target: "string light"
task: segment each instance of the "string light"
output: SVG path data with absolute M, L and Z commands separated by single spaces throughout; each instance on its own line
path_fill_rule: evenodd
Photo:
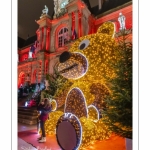
M 96 122 L 98 121 L 100 117 L 98 116 L 100 116 L 99 113 L 98 109 L 93 105 L 89 105 L 91 106 L 88 106 L 88 115 L 89 117 L 88 118 Z
M 51 102 L 52 107 L 52 111 L 55 111 L 57 108 L 57 104 L 56 100 L 53 99 Z
M 63 112 L 59 111 L 53 111 L 55 112 L 51 112 L 49 115 L 49 119 L 47 121 L 46 119 L 45 126 L 45 131 L 46 135 L 50 135 L 55 134 L 56 130 L 56 126 L 58 119 L 59 121 L 60 116 L 64 115 L 63 114 Z M 41 134 L 41 129 L 40 132 Z
M 84 96 L 82 92 L 79 88 L 75 87 L 76 88 L 71 89 L 68 93 L 65 104 L 65 108 L 64 109 L 65 113 L 71 113 L 75 114 L 78 118 L 84 117 L 82 116 L 88 117 L 88 111 L 86 101 Z
M 85 75 L 87 70 L 88 70 L 88 62 L 86 58 L 82 53 L 78 52 L 74 52 L 71 56 L 69 60 L 63 63 L 60 63 L 58 66 L 58 71 L 61 72 L 62 76 L 64 76 L 66 78 L 75 80 L 80 78 Z
M 117 45 L 114 39 L 114 24 L 110 22 L 107 22 L 101 25 L 96 34 L 88 35 L 82 37 L 75 41 L 75 43 L 71 46 L 70 51 L 72 55 L 66 62 L 58 64 L 58 71 L 62 72 L 62 75 L 67 78 L 73 83 L 68 93 L 66 100 L 64 109 L 65 113 L 70 113 L 74 115 L 80 120 L 81 124 L 78 128 L 82 128 L 82 141 L 80 149 L 92 143 L 96 139 L 101 140 L 108 139 L 112 133 L 104 123 L 102 119 L 98 120 L 100 118 L 99 115 L 103 102 L 104 95 L 111 93 L 109 90 L 106 79 L 107 77 L 112 78 L 116 76 L 114 71 L 111 66 L 110 62 L 115 62 L 119 59 L 115 55 L 114 49 Z M 54 133 L 54 129 L 56 125 L 57 120 L 59 119 L 57 126 L 62 121 L 65 114 L 62 117 L 62 112 L 57 114 L 57 110 L 50 118 L 51 121 L 47 125 L 47 133 L 52 132 Z M 84 50 L 83 46 L 81 51 L 80 49 L 80 43 L 85 40 L 89 40 L 88 46 Z M 69 120 L 73 123 L 74 121 Z M 101 95 L 101 97 L 96 96 Z M 101 98 L 101 103 L 99 102 Z M 88 110 L 87 108 L 88 105 Z
M 95 140 L 96 140 L 96 126 L 92 120 L 85 117 L 81 117 L 83 118 L 80 118 L 80 120 L 82 127 L 82 143 L 80 147 L 80 148 L 85 147 L 89 145 Z
M 71 87 L 71 89 L 78 86 L 83 93 L 85 97 L 87 104 L 87 105 L 91 105 L 94 101 L 95 96 L 94 95 L 90 93 L 90 88 L 94 82 L 95 84 L 100 83 L 102 84 L 100 85 L 106 85 L 107 83 L 106 79 L 107 77 L 111 78 L 115 78 L 115 73 L 110 64 L 110 61 L 114 62 L 118 59 L 115 57 L 115 53 L 114 49 L 117 45 L 113 37 L 114 35 L 114 24 L 110 22 L 107 22 L 102 25 L 98 30 L 96 34 L 88 35 L 85 36 L 78 39 L 72 46 L 69 51 L 72 53 L 71 58 L 65 62 L 58 65 L 58 71 L 66 69 L 64 68 L 69 68 L 69 66 L 71 66 L 75 63 L 79 65 L 79 69 L 80 68 L 84 68 L 84 71 L 82 73 L 81 69 L 78 70 L 78 67 L 73 68 L 64 73 L 62 73 L 63 76 L 67 78 L 72 79 L 73 84 Z M 88 46 L 85 49 L 81 50 L 79 48 L 80 43 L 87 39 L 90 41 Z

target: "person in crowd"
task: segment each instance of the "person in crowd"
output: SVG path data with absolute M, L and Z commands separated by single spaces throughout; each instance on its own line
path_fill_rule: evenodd
M 42 133 L 41 137 L 38 138 L 38 141 L 41 142 L 46 142 L 45 127 L 45 121 L 49 118 L 49 114 L 51 111 L 52 107 L 48 98 L 44 98 L 39 104 L 37 108 L 38 111 L 40 111 L 39 119 L 40 121 L 40 126 Z

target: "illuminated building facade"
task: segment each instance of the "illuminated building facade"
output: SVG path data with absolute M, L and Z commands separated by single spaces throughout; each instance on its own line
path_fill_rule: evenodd
M 54 0 L 54 14 L 51 18 L 47 13 L 41 15 L 39 20 L 35 21 L 39 26 L 36 32 L 36 36 L 29 38 L 25 41 L 20 38 L 18 41 L 20 43 L 26 43 L 26 44 L 18 46 L 18 86 L 23 85 L 38 83 L 44 82 L 45 74 L 49 73 L 53 73 L 53 69 L 58 63 L 60 54 L 65 51 L 68 51 L 71 45 L 75 39 L 89 34 L 96 33 L 99 26 L 103 23 L 107 21 L 111 21 L 115 23 L 116 28 L 116 32 L 119 32 L 120 28 L 120 23 L 118 20 L 119 14 L 122 13 L 125 17 L 125 25 L 126 29 L 132 29 L 132 1 L 130 0 L 81 0 Z M 91 1 L 97 1 L 97 5 L 92 7 Z

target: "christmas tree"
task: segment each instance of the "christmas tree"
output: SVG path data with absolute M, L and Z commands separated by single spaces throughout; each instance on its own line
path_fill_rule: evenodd
M 119 135 L 123 137 L 130 138 L 132 138 L 132 44 L 129 39 L 129 35 L 127 34 L 127 30 L 124 30 L 120 31 L 121 36 L 117 37 L 118 44 L 117 48 L 115 50 L 118 60 L 114 63 L 113 64 L 110 62 L 116 74 L 116 77 L 112 79 L 111 78 L 107 78 L 108 83 L 110 91 L 111 91 L 109 95 L 110 96 L 105 97 L 105 101 L 107 106 L 105 110 L 104 109 L 102 113 L 103 115 L 103 121 L 109 126 L 110 130 Z
M 63 94 L 65 90 L 69 88 L 72 84 L 69 80 L 65 78 L 54 68 L 54 73 L 52 74 L 46 74 L 46 80 L 48 80 L 49 86 L 49 88 L 45 90 L 44 91 L 44 97 L 49 97 L 47 98 L 51 97 L 49 98 L 54 98 L 54 99 L 58 97 L 62 94 Z

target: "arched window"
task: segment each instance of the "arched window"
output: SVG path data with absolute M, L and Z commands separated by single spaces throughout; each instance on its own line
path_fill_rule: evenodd
M 65 26 L 63 29 L 62 27 L 58 33 L 58 47 L 63 47 L 66 43 L 68 39 L 68 30 Z

